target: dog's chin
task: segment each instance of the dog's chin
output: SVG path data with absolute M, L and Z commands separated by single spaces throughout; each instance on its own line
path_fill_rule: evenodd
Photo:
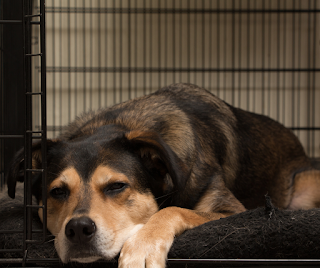
M 100 258 L 101 260 L 101 257 L 95 256 L 89 256 L 87 257 L 71 258 L 70 259 L 71 262 L 87 263 L 92 263 L 98 261 Z
M 91 251 L 87 250 L 83 250 L 83 249 L 78 248 L 76 249 L 68 250 L 64 253 L 66 254 L 59 255 L 60 258 L 63 263 L 75 262 L 82 263 L 92 263 L 97 261 L 101 259 L 105 259 L 104 257 L 95 250 L 93 252 L 92 248 Z
M 64 255 L 64 258 L 61 258 L 62 262 L 65 263 L 73 262 L 84 263 L 92 263 L 104 258 L 99 254 L 92 252 L 89 253 L 88 251 L 86 252 L 80 250 L 78 251 L 69 252 L 69 254 Z

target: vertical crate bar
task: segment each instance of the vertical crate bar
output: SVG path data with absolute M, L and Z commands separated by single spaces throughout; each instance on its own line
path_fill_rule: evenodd
M 46 236 L 47 216 L 47 190 L 46 192 L 47 186 L 46 181 L 47 171 L 46 166 L 47 168 L 47 159 L 46 155 L 47 147 L 47 125 L 46 92 L 46 48 L 45 25 L 45 0 L 40 0 L 40 39 L 41 45 L 40 43 L 41 49 L 41 128 L 42 134 L 41 138 L 42 158 L 42 170 L 43 168 L 42 177 L 42 200 L 44 208 L 43 209 L 43 239 L 44 241 Z
M 25 134 L 24 157 L 24 215 L 24 239 L 23 243 L 24 257 L 23 266 L 25 266 L 26 257 L 27 251 L 27 240 L 32 240 L 32 210 L 28 206 L 32 204 L 31 187 L 32 177 L 32 173 L 27 170 L 32 169 L 32 157 L 31 153 L 32 145 L 32 132 L 31 134 L 32 126 L 32 96 L 30 93 L 32 92 L 31 81 L 31 57 L 29 56 L 31 53 L 31 26 L 30 22 L 31 18 L 27 15 L 30 15 L 32 9 L 31 5 L 31 1 L 23 0 L 23 38 L 24 42 L 23 47 L 23 52 L 24 56 L 23 59 L 23 74 L 25 93 L 25 102 L 26 106 L 25 113 Z

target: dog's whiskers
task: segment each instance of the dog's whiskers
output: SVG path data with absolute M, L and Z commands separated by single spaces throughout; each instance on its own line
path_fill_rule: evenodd
M 161 209 L 161 207 L 170 197 L 169 195 L 165 200 L 164 199 L 160 205 L 159 204 L 159 209 Z
M 155 200 L 168 196 L 173 194 L 177 192 L 177 191 L 177 190 L 170 193 L 160 196 L 156 198 L 155 199 Z
M 45 241 L 44 243 L 50 243 L 55 241 L 55 238 L 53 238 L 53 239 Z
M 61 169 L 63 167 L 55 163 L 51 163 L 50 165 L 54 165 L 59 168 Z

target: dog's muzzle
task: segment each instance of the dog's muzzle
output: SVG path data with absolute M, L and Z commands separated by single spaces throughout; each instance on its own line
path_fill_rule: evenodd
M 65 228 L 65 234 L 67 238 L 71 243 L 84 245 L 90 242 L 95 235 L 96 231 L 96 225 L 89 217 L 81 216 L 83 217 L 76 218 L 72 218 L 67 224 Z

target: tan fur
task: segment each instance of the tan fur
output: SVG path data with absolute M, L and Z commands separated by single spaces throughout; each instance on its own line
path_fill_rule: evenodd
M 69 168 L 62 173 L 59 177 L 50 184 L 49 189 L 52 189 L 56 187 L 60 187 L 64 184 L 68 185 L 71 191 L 70 198 L 67 203 L 58 201 L 52 198 L 48 194 L 47 207 L 47 227 L 53 235 L 57 235 L 61 230 L 63 224 L 65 220 L 70 218 L 74 210 L 79 202 L 79 198 L 81 198 L 80 193 L 82 184 L 81 179 L 78 174 L 74 168 Z M 39 216 L 42 215 L 42 209 L 39 209 Z
M 208 218 L 193 211 L 177 207 L 168 207 L 161 210 L 152 216 L 146 225 L 126 241 L 121 251 L 119 262 L 119 268 L 132 267 L 139 267 L 142 263 L 146 265 L 146 267 L 165 267 L 166 257 L 173 241 L 174 237 L 179 235 L 184 231 L 200 225 L 210 220 L 216 220 L 226 216 L 220 213 L 211 213 Z
M 238 213 L 243 212 L 246 210 L 239 200 L 235 198 L 233 194 L 226 188 L 221 189 L 221 190 L 209 188 L 206 192 L 201 198 L 195 208 L 195 210 L 200 212 L 211 213 L 213 207 L 215 211 L 221 211 L 225 210 L 229 212 L 225 214 L 231 215 L 235 213 Z
M 142 194 L 137 191 L 134 184 L 132 185 L 121 194 L 113 198 L 105 197 L 101 192 L 102 188 L 107 184 L 113 182 L 125 182 L 130 183 L 129 179 L 125 175 L 105 166 L 99 166 L 92 176 L 90 187 L 92 192 L 91 203 L 93 204 L 89 214 L 93 219 L 102 214 L 105 220 L 105 224 L 110 225 L 111 229 L 115 230 L 124 227 L 118 226 L 121 222 L 125 224 L 131 222 L 134 224 L 145 224 L 148 220 L 158 209 L 157 205 L 151 193 L 146 193 Z M 105 214 L 101 213 L 102 209 L 109 212 Z M 127 202 L 130 201 L 130 206 Z M 110 215 L 114 215 L 111 218 Z
M 84 215 L 92 219 L 96 224 L 99 231 L 99 236 L 98 240 L 102 241 L 100 247 L 101 252 L 106 256 L 114 257 L 120 250 L 124 242 L 145 224 L 149 219 L 153 215 L 158 211 L 158 207 L 153 196 L 150 192 L 141 193 L 135 189 L 136 185 L 129 180 L 125 175 L 105 166 L 98 166 L 92 175 L 89 185 L 84 185 L 78 174 L 74 168 L 69 168 L 50 184 L 49 189 L 66 185 L 71 190 L 68 202 L 59 201 L 49 197 L 47 202 L 48 206 L 48 228 L 56 237 L 55 245 L 59 255 L 64 263 L 68 260 L 67 252 L 69 252 L 68 242 L 64 234 L 66 225 L 72 218 L 76 218 Z M 109 184 L 116 182 L 123 182 L 131 184 L 124 192 L 113 197 L 108 197 L 103 194 L 103 189 Z M 75 214 L 75 211 L 81 209 L 85 191 L 90 193 L 90 199 L 85 201 L 90 203 L 82 205 L 90 207 L 88 212 Z M 91 261 L 101 257 L 92 256 L 93 259 L 85 259 L 81 262 Z M 39 215 L 42 215 L 42 209 L 39 209 Z M 84 192 L 85 186 L 87 188 Z
M 91 184 L 90 188 L 96 191 L 101 191 L 102 187 L 107 185 L 108 183 L 120 181 L 129 183 L 130 182 L 126 175 L 125 175 L 114 170 L 106 166 L 98 166 L 94 172 L 91 178 L 90 184 Z
M 303 172 L 296 175 L 294 182 L 292 199 L 290 203 L 288 208 L 293 210 L 298 209 L 309 209 L 317 207 L 320 207 L 320 171 L 316 170 L 311 170 Z

